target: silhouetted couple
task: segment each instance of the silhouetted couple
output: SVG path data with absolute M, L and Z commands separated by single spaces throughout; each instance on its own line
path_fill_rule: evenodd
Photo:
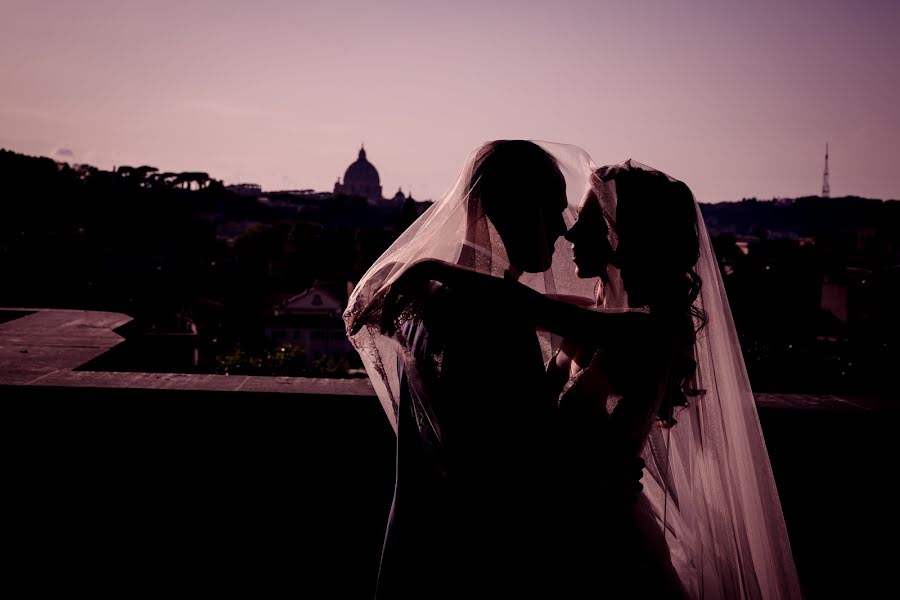
M 698 343 L 698 328 L 731 326 L 724 297 L 702 298 L 700 269 L 712 256 L 689 188 L 665 175 L 633 162 L 597 169 L 582 150 L 569 146 L 513 140 L 488 143 L 471 154 L 457 183 L 375 263 L 354 291 L 345 319 L 397 435 L 396 485 L 378 577 L 378 598 L 547 597 L 694 597 L 729 593 L 765 573 L 766 561 L 744 565 L 733 534 L 724 529 L 730 518 L 752 547 L 783 563 L 786 555 L 767 538 L 749 539 L 749 525 L 762 519 L 775 536 L 784 528 L 778 503 L 748 516 L 744 507 L 775 491 L 770 474 L 742 496 L 729 489 L 743 473 L 726 473 L 729 459 L 703 449 L 703 418 L 719 413 L 726 429 L 751 434 L 734 446 L 769 465 L 762 440 L 754 440 L 746 397 L 703 388 L 704 375 L 714 369 L 713 351 Z M 717 557 L 708 544 L 732 535 Z M 734 347 L 728 347 L 728 372 L 734 371 Z M 723 402 L 736 404 L 739 418 Z M 567 232 L 573 212 L 579 219 Z M 721 523 L 709 510 L 722 512 Z M 572 246 L 558 242 L 564 234 Z

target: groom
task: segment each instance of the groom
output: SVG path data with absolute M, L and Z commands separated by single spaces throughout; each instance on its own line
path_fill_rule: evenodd
M 489 298 L 450 285 L 431 290 L 421 317 L 408 322 L 401 334 L 415 362 L 398 365 L 401 380 L 395 492 L 382 554 L 377 593 L 378 599 L 409 597 L 450 598 L 470 596 L 529 597 L 544 590 L 550 581 L 549 503 L 541 478 L 550 450 L 550 427 L 554 407 L 547 384 L 541 350 L 533 325 L 510 311 L 498 311 Z M 555 241 L 566 231 L 561 212 L 567 207 L 565 180 L 553 157 L 534 143 L 516 140 L 491 142 L 478 152 L 469 186 L 467 241 L 474 245 L 490 247 L 489 223 L 498 233 L 510 263 L 505 277 L 517 278 L 522 272 L 543 272 L 550 268 Z M 483 257 L 463 257 L 461 263 L 474 267 Z

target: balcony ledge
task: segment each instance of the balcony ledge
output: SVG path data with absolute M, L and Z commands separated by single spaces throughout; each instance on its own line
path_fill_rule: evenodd
M 318 378 L 201 374 L 92 371 L 77 369 L 124 341 L 114 330 L 130 322 L 132 317 L 119 313 L 78 310 L 30 308 L 0 308 L 0 313 L 18 313 L 24 316 L 0 323 L 0 386 L 27 386 L 86 388 L 126 388 L 131 389 L 292 394 L 317 396 L 374 397 L 373 385 L 365 378 L 324 379 Z M 897 404 L 892 399 L 866 396 L 843 396 L 823 394 L 754 393 L 759 409 L 778 409 L 879 412 L 892 410 Z

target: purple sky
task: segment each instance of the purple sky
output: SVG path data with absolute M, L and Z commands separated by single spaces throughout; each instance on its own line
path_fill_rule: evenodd
M 452 181 L 469 151 L 486 139 L 531 138 L 573 143 L 586 149 L 599 165 L 633 157 L 687 181 L 701 201 L 810 195 L 820 191 L 825 141 L 830 142 L 832 195 L 900 198 L 900 2 L 894 0 L 668 1 L 559 1 L 540 7 L 528 2 L 448 1 L 170 0 L 138 1 L 0 0 L 0 145 L 23 153 L 51 155 L 65 148 L 73 154 L 59 159 L 102 166 L 149 164 L 165 170 L 204 170 L 228 183 L 255 182 L 266 188 L 330 189 L 365 141 L 369 157 L 379 170 L 386 195 L 411 187 L 417 198 L 437 198 Z

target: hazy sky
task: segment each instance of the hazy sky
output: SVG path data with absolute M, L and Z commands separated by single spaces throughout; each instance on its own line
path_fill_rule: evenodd
M 486 0 L 427 1 L 191 0 L 0 0 L 0 147 L 102 166 L 150 164 L 165 170 L 203 170 L 228 182 L 257 182 L 267 189 L 298 188 L 330 189 L 364 142 L 388 195 L 411 186 L 416 198 L 437 198 L 452 181 L 469 151 L 483 141 L 498 138 L 533 138 L 572 143 L 585 148 L 599 165 L 633 157 L 687 181 L 701 201 L 817 194 L 821 187 L 824 143 L 830 141 L 832 194 L 900 198 L 900 0 L 620 1 L 493 2 Z

